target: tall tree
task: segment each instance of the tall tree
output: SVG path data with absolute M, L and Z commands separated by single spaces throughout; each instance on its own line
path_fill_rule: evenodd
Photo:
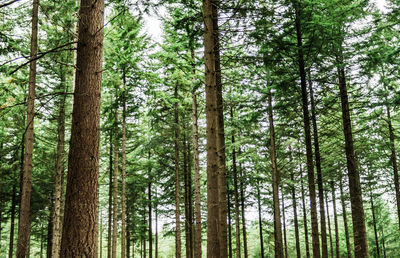
M 97 257 L 98 235 L 98 184 L 99 162 L 100 94 L 102 75 L 102 54 L 103 36 L 104 0 L 81 0 L 79 15 L 79 28 L 77 52 L 76 76 L 69 157 L 65 212 L 61 250 L 61 257 Z

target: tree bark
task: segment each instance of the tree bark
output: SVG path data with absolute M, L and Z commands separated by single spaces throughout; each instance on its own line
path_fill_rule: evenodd
M 342 178 L 340 181 L 340 187 L 341 201 L 343 217 L 344 227 L 345 231 L 346 243 L 347 254 L 348 258 L 351 258 L 352 256 L 351 251 L 350 238 L 349 234 L 347 216 L 345 200 L 343 190 Z
M 234 185 L 235 215 L 235 227 L 236 249 L 236 258 L 241 258 L 241 254 L 240 233 L 240 210 L 239 199 L 238 178 L 237 165 L 236 158 L 235 137 L 235 133 L 233 130 L 232 134 L 231 141 L 233 147 L 232 152 L 232 169 Z M 232 122 L 232 125 L 234 122 L 234 116 L 233 107 L 231 106 L 230 110 Z
M 373 222 L 374 231 L 375 241 L 377 252 L 377 257 L 380 258 L 380 252 L 378 236 L 377 228 L 376 224 L 375 209 L 372 194 L 371 192 L 370 201 L 372 214 Z
M 327 237 L 326 226 L 325 212 L 324 205 L 324 196 L 323 181 L 321 165 L 321 159 L 319 145 L 319 139 L 317 122 L 316 115 L 316 105 L 315 105 L 313 89 L 311 78 L 311 74 L 309 71 L 308 75 L 309 79 L 309 86 L 311 105 L 311 116 L 313 127 L 314 144 L 315 156 L 315 162 L 317 174 L 318 194 L 319 199 L 320 215 L 321 233 L 322 255 L 324 258 L 328 257 Z
M 61 221 L 62 215 L 62 208 L 61 206 L 64 187 L 63 188 L 64 167 L 65 145 L 65 110 L 66 94 L 62 94 L 60 98 L 58 120 L 58 140 L 57 144 L 56 165 L 55 181 L 54 198 L 52 224 L 51 253 L 51 257 L 58 258 L 60 254 L 60 252 L 62 229 Z M 65 93 L 66 90 L 65 85 L 66 81 L 65 79 L 65 75 L 62 69 L 60 75 L 61 83 L 61 87 Z
M 174 141 L 175 149 L 175 222 L 176 226 L 175 233 L 175 246 L 176 258 L 181 258 L 181 238 L 180 215 L 180 186 L 179 155 L 179 124 L 178 97 L 178 87 L 176 84 L 175 88 L 174 93 L 175 100 L 174 109 L 175 124 L 174 125 L 175 143 Z
M 273 201 L 274 217 L 274 231 L 275 253 L 275 257 L 283 257 L 283 249 L 282 230 L 281 217 L 280 213 L 279 192 L 279 176 L 277 168 L 276 159 L 275 134 L 273 114 L 272 99 L 272 94 L 269 90 L 268 95 L 268 108 L 269 125 L 270 137 L 270 152 L 272 172 Z
M 301 258 L 300 242 L 299 233 L 298 217 L 297 212 L 297 204 L 295 187 L 294 174 L 294 172 L 292 172 L 291 175 L 290 175 L 293 186 L 291 187 L 292 197 L 292 201 L 293 211 L 295 232 L 296 246 L 296 252 L 297 258 Z
M 185 228 L 186 256 L 188 258 L 192 257 L 191 238 L 191 225 L 190 227 L 191 221 L 190 209 L 191 203 L 190 199 L 189 174 L 190 172 L 188 168 L 188 157 L 186 137 L 186 132 L 185 123 L 183 123 L 183 155 L 184 189 L 184 198 L 185 204 L 184 202 L 185 210 Z
M 303 218 L 304 229 L 305 241 L 306 253 L 306 257 L 309 258 L 310 256 L 309 242 L 308 233 L 308 227 L 307 216 L 305 200 L 305 195 L 303 183 L 303 179 L 302 177 L 301 179 L 301 188 L 302 200 Z M 302 168 L 299 169 L 301 170 L 300 172 L 301 176 L 303 177 Z
M 219 57 L 218 23 L 217 2 L 213 0 L 203 0 L 204 39 L 205 67 L 206 101 L 207 145 L 207 207 L 208 211 L 207 230 L 207 257 L 227 257 L 227 234 L 226 217 L 227 212 L 226 193 L 225 160 L 225 151 L 222 110 L 222 94 L 221 75 Z
M 27 109 L 27 114 L 25 138 L 25 152 L 23 166 L 24 164 L 21 186 L 20 207 L 18 228 L 17 257 L 20 258 L 25 258 L 28 252 L 29 235 L 30 229 L 30 206 L 32 182 L 32 161 L 34 137 L 34 106 L 35 98 L 36 76 L 36 60 L 38 48 L 38 18 L 39 0 L 33 0 L 32 19 L 31 41 L 30 52 L 30 59 L 32 60 L 30 63 L 28 96 Z
M 264 258 L 264 244 L 263 239 L 262 222 L 262 217 L 261 204 L 260 187 L 258 182 L 257 184 L 257 195 L 258 213 L 259 231 L 260 240 L 261 258 Z
M 119 130 L 118 126 L 119 120 L 118 115 L 118 103 L 117 105 L 115 111 L 114 126 L 113 126 L 115 138 L 114 139 L 114 148 L 113 181 L 112 195 L 113 203 L 113 218 L 112 223 L 113 227 L 112 234 L 112 258 L 116 258 L 117 252 L 117 246 L 118 224 L 118 185 L 119 163 Z M 116 93 L 116 98 L 118 98 L 118 93 Z M 116 100 L 117 103 L 119 102 Z
M 345 141 L 345 145 L 347 164 L 349 183 L 353 227 L 354 237 L 354 247 L 355 257 L 363 257 L 368 258 L 369 256 L 364 211 L 363 207 L 362 192 L 360 180 L 360 175 L 357 166 L 353 143 L 353 137 L 348 96 L 346 79 L 343 60 L 342 56 L 338 58 L 338 71 L 340 95 L 342 108 L 343 130 Z
M 99 162 L 100 105 L 102 72 L 102 54 L 104 7 L 104 0 L 81 0 L 77 57 L 77 65 L 72 122 L 68 169 L 68 173 L 63 234 L 61 250 L 61 257 L 96 257 L 98 252 L 98 184 Z
M 390 109 L 389 109 L 388 105 L 386 105 L 387 115 L 387 119 L 389 131 L 390 144 L 391 152 L 391 161 L 393 168 L 394 180 L 395 190 L 397 211 L 399 227 L 400 229 L 400 193 L 399 178 L 397 162 L 397 156 L 395 146 L 395 138 L 394 131 L 392 125 Z
M 108 208 L 108 227 L 107 252 L 107 258 L 111 258 L 112 244 L 112 196 L 113 170 L 113 133 L 111 129 L 110 131 L 110 138 L 109 142 L 110 146 L 109 153 L 109 179 Z
M 298 0 L 292 0 L 295 11 L 295 22 L 297 38 L 299 72 L 301 80 L 302 104 L 304 124 L 304 129 L 306 149 L 308 182 L 309 192 L 310 198 L 311 218 L 312 238 L 313 258 L 320 258 L 320 244 L 319 239 L 318 220 L 317 211 L 314 169 L 311 137 L 310 120 L 308 106 L 308 97 L 306 80 L 305 63 L 304 58 L 302 38 L 301 17 L 301 8 L 300 4 Z
M 199 140 L 198 127 L 197 96 L 195 90 L 192 94 L 192 118 L 193 124 L 192 128 L 193 132 L 192 136 L 193 146 L 194 171 L 195 191 L 195 219 L 196 223 L 195 224 L 194 247 L 194 257 L 197 258 L 202 256 L 201 243 L 202 234 L 201 223 L 201 204 L 200 181 L 200 177 L 199 154 Z M 194 52 L 192 55 L 194 56 Z
M 328 224 L 329 239 L 330 247 L 330 253 L 332 258 L 333 258 L 334 251 L 333 250 L 333 242 L 332 237 L 331 224 L 329 210 L 328 201 L 328 197 L 329 196 L 325 195 L 325 202 L 327 214 L 326 213 Z
M 122 114 L 122 154 L 121 152 L 122 157 L 121 186 L 121 222 L 122 220 L 121 227 L 121 258 L 125 258 L 126 254 L 126 248 L 127 242 L 126 231 L 126 115 L 127 117 L 126 110 L 126 76 L 124 70 L 123 75 L 123 82 L 122 109 L 123 107 Z
M 340 258 L 340 252 L 339 235 L 338 222 L 336 204 L 335 188 L 333 180 L 330 182 L 331 186 L 332 196 L 333 208 L 334 216 L 335 234 L 335 239 L 336 257 L 339 258 Z

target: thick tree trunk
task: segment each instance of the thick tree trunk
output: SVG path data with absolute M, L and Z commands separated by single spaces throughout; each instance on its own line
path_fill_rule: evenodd
M 207 222 L 207 257 L 227 257 L 227 227 L 226 222 L 227 213 L 226 190 L 225 159 L 225 151 L 222 108 L 222 91 L 219 55 L 218 23 L 217 2 L 213 0 L 204 0 L 203 5 L 204 37 L 205 69 L 206 100 L 207 146 L 207 198 L 208 219 Z
M 113 227 L 112 234 L 112 258 L 116 258 L 117 254 L 117 247 L 118 225 L 118 185 L 119 163 L 119 136 L 118 138 L 119 133 L 118 122 L 119 124 L 118 111 L 118 104 L 115 110 L 114 131 L 115 138 L 114 139 L 114 153 L 113 176 L 113 186 L 112 191 L 113 191 L 112 195 L 113 203 L 113 216 L 112 223 Z M 116 97 L 117 99 L 117 94 Z
M 391 161 L 393 168 L 394 180 L 395 190 L 397 209 L 397 213 L 398 217 L 399 229 L 400 227 L 400 193 L 399 178 L 397 162 L 397 158 L 395 146 L 395 138 L 394 131 L 392 126 L 391 115 L 389 107 L 386 105 L 387 114 L 387 118 L 389 131 L 390 144 L 391 152 Z
M 239 199 L 238 178 L 237 165 L 236 158 L 235 137 L 235 133 L 233 130 L 232 134 L 231 141 L 233 147 L 232 152 L 232 170 L 234 187 L 235 213 L 235 227 L 236 249 L 236 258 L 241 258 L 241 254 L 240 233 L 240 210 Z M 232 125 L 234 122 L 234 115 L 233 108 L 231 105 L 230 112 L 231 117 L 232 121 Z
M 109 145 L 110 143 L 109 156 L 109 182 L 108 203 L 108 233 L 107 238 L 108 236 L 107 243 L 107 258 L 111 258 L 112 246 L 112 197 L 113 171 L 113 133 L 111 129 L 110 131 L 110 140 Z
M 60 252 L 62 229 L 61 221 L 62 215 L 62 208 L 61 206 L 64 187 L 63 188 L 64 167 L 65 145 L 65 110 L 66 94 L 63 94 L 60 98 L 58 120 L 58 140 L 57 144 L 56 165 L 55 181 L 53 214 L 52 221 L 51 255 L 52 258 L 59 258 Z M 65 91 L 66 88 L 64 84 L 66 84 L 65 75 L 62 69 L 60 74 L 61 82 L 61 88 Z
M 351 258 L 352 256 L 351 249 L 349 232 L 348 227 L 347 215 L 346 208 L 345 200 L 343 190 L 342 178 L 340 181 L 340 189 L 342 210 L 344 226 L 345 231 L 346 243 L 347 254 L 348 258 Z
M 341 56 L 338 61 L 338 67 L 339 85 L 342 109 L 343 129 L 345 140 L 345 145 L 347 164 L 349 183 L 352 217 L 354 237 L 354 247 L 355 257 L 363 257 L 368 258 L 369 256 L 367 238 L 362 196 L 362 192 L 360 180 L 360 175 L 357 166 L 353 143 L 353 137 L 348 96 L 347 87 L 343 59 Z
M 258 182 L 257 184 L 257 195 L 258 213 L 259 231 L 260 244 L 261 258 L 264 258 L 264 245 L 263 238 L 262 215 L 261 204 L 261 200 L 260 187 Z
M 240 181 L 240 190 L 241 208 L 242 222 L 243 240 L 244 258 L 247 258 L 248 256 L 247 237 L 246 225 L 245 212 L 245 195 L 244 182 L 243 169 L 241 163 L 239 163 Z M 239 147 L 239 157 L 241 154 L 241 150 Z
M 125 70 L 123 73 L 123 87 L 122 106 L 123 110 L 122 111 L 122 151 L 121 156 L 122 154 L 121 189 L 121 245 L 121 258 L 125 258 L 126 254 L 127 236 L 126 231 L 126 173 L 126 115 L 127 117 L 126 110 L 126 81 Z
M 301 18 L 301 8 L 300 4 L 298 0 L 292 0 L 294 8 L 296 13 L 295 20 L 296 31 L 297 35 L 297 40 L 299 68 L 299 72 L 301 80 L 302 104 L 304 123 L 304 127 L 306 150 L 307 163 L 308 181 L 311 211 L 312 244 L 313 250 L 313 258 L 320 258 L 320 246 L 318 224 L 318 220 L 317 211 L 314 169 L 313 161 L 312 144 L 311 137 L 310 120 L 308 106 L 308 98 L 306 78 L 305 65 L 303 49 L 302 37 Z
M 308 228 L 307 215 L 306 208 L 305 195 L 303 183 L 303 178 L 302 178 L 301 179 L 301 188 L 302 202 L 303 216 L 304 232 L 305 238 L 306 256 L 308 258 L 310 257 L 309 241 L 308 234 Z M 299 169 L 301 170 L 300 172 L 301 176 L 303 177 L 302 168 Z
M 340 258 L 340 252 L 339 235 L 338 222 L 336 204 L 336 199 L 334 182 L 332 181 L 330 182 L 331 186 L 332 196 L 333 208 L 334 216 L 335 234 L 335 244 L 336 254 L 336 258 Z
M 319 145 L 319 139 L 317 122 L 316 115 L 316 105 L 315 105 L 313 89 L 310 72 L 308 73 L 309 81 L 309 89 L 310 93 L 311 107 L 312 115 L 311 115 L 313 127 L 314 146 L 315 154 L 315 162 L 317 174 L 318 193 L 319 201 L 320 213 L 321 235 L 322 253 L 322 257 L 328 257 L 327 237 L 326 226 L 325 212 L 324 205 L 324 198 L 323 181 L 321 165 L 321 159 Z
M 197 96 L 195 90 L 192 94 L 192 121 L 193 125 L 192 129 L 193 131 L 192 135 L 193 147 L 194 172 L 195 190 L 194 195 L 195 193 L 195 224 L 194 247 L 194 257 L 197 258 L 202 256 L 201 243 L 202 234 L 201 223 L 201 204 L 200 181 L 200 177 L 199 154 L 199 140 L 198 127 Z M 192 56 L 194 57 L 194 52 Z
M 39 0 L 33 0 L 32 19 L 31 44 L 30 51 L 30 59 L 32 60 L 30 63 L 28 96 L 27 109 L 27 114 L 25 138 L 25 152 L 23 166 L 24 166 L 21 185 L 20 208 L 19 216 L 18 231 L 17 254 L 15 255 L 19 258 L 26 258 L 28 251 L 29 236 L 30 228 L 30 204 L 31 198 L 32 176 L 32 161 L 34 137 L 34 106 L 35 98 L 36 76 L 36 60 L 38 48 L 38 18 Z
M 72 123 L 68 169 L 68 173 L 63 234 L 61 250 L 61 257 L 96 257 L 98 252 L 98 183 L 99 161 L 100 103 L 102 72 L 102 54 L 103 34 L 104 0 L 81 0 L 77 57 L 77 66 Z
M 279 192 L 279 176 L 277 168 L 276 159 L 275 134 L 274 122 L 273 118 L 272 95 L 270 91 L 268 93 L 268 114 L 269 120 L 270 142 L 270 152 L 272 171 L 272 178 L 273 198 L 274 220 L 274 231 L 275 253 L 275 257 L 283 257 L 283 249 L 282 230 L 281 217 L 280 213 Z
M 285 208 L 284 197 L 283 192 L 283 188 L 281 189 L 282 207 L 282 216 L 283 226 L 284 244 L 284 249 L 285 255 L 284 257 L 288 258 L 288 254 L 287 237 L 286 225 Z
M 176 101 L 174 107 L 174 115 L 175 119 L 174 130 L 175 138 L 174 142 L 175 148 L 175 222 L 176 226 L 175 231 L 175 254 L 176 258 L 181 258 L 181 237 L 180 214 L 180 182 L 179 177 L 180 179 L 179 162 L 179 115 L 177 97 L 178 99 L 178 87 L 176 84 L 174 92 L 174 96 Z
M 301 258 L 300 242 L 299 231 L 298 219 L 297 210 L 297 204 L 295 186 L 294 175 L 293 171 L 290 176 L 293 184 L 291 188 L 292 196 L 293 213 L 294 219 L 295 238 L 296 240 L 296 252 L 297 258 Z
M 332 237 L 331 224 L 329 210 L 328 201 L 328 197 L 329 196 L 325 195 L 325 203 L 326 207 L 327 215 L 326 215 L 328 223 L 329 240 L 330 246 L 330 253 L 332 258 L 333 258 L 334 251 L 333 248 L 333 242 Z
M 371 209 L 373 221 L 374 232 L 376 248 L 377 253 L 376 253 L 378 258 L 380 258 L 380 250 L 378 236 L 376 221 L 375 213 L 375 209 L 373 199 L 372 193 L 371 192 L 370 201 L 371 205 Z

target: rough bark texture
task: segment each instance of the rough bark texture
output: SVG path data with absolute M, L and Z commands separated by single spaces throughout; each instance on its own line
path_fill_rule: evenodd
M 309 113 L 308 108 L 308 98 L 306 78 L 305 65 L 303 49 L 302 37 L 301 22 L 301 8 L 300 4 L 298 0 L 293 0 L 293 5 L 295 9 L 296 14 L 295 18 L 295 22 L 297 38 L 298 56 L 299 72 L 301 80 L 302 104 L 304 125 L 304 129 L 306 149 L 308 182 L 310 200 L 311 216 L 312 239 L 313 257 L 318 258 L 320 257 L 320 246 L 318 224 L 318 220 L 316 204 L 316 199 L 315 180 L 314 171 L 313 156 L 311 136 L 310 121 Z
M 306 257 L 309 258 L 310 256 L 309 242 L 308 233 L 308 227 L 307 216 L 305 200 L 305 195 L 303 183 L 303 178 L 301 180 L 301 187 L 302 201 L 303 219 L 304 229 L 305 241 L 306 253 Z M 301 170 L 300 173 L 302 177 L 303 177 L 302 170 L 302 168 L 299 169 Z
M 122 142 L 122 163 L 121 186 L 121 222 L 122 220 L 121 227 L 121 258 L 125 258 L 126 254 L 127 237 L 126 228 L 126 84 L 125 71 L 123 80 L 124 84 L 122 100 Z
M 389 131 L 390 144 L 391 152 L 391 161 L 393 168 L 394 180 L 395 190 L 397 209 L 397 213 L 398 217 L 399 229 L 400 227 L 400 193 L 399 178 L 397 162 L 397 156 L 395 146 L 395 138 L 394 131 L 392 126 L 391 115 L 390 110 L 388 106 L 386 106 L 387 114 L 387 119 Z
M 312 113 L 311 114 L 313 129 L 314 144 L 315 158 L 315 164 L 317 173 L 318 195 L 319 199 L 320 215 L 321 233 L 322 257 L 327 258 L 328 256 L 327 238 L 326 225 L 325 213 L 324 204 L 324 196 L 323 181 L 321 165 L 321 159 L 319 145 L 319 138 L 317 122 L 316 113 L 316 105 L 315 105 L 313 89 L 310 72 L 308 74 L 309 81 L 309 85 L 311 105 L 311 109 Z
M 336 257 L 339 258 L 340 258 L 340 252 L 339 235 L 338 222 L 336 204 L 336 199 L 334 182 L 332 181 L 330 182 L 332 194 L 333 209 L 334 215 L 335 234 L 335 241 Z
M 119 136 L 118 121 L 118 104 L 117 107 L 115 111 L 114 130 L 114 136 L 115 134 L 114 143 L 114 148 L 113 181 L 113 186 L 112 190 L 113 190 L 112 196 L 113 202 L 113 218 L 112 243 L 112 258 L 116 258 L 117 254 L 117 246 L 118 224 L 118 185 L 119 163 L 119 139 L 118 134 Z
M 202 256 L 201 243 L 202 232 L 201 227 L 201 204 L 200 181 L 200 177 L 199 154 L 199 145 L 198 140 L 199 142 L 198 126 L 197 103 L 197 96 L 195 92 L 193 92 L 192 97 L 192 112 L 193 129 L 192 127 L 193 132 L 192 136 L 193 146 L 194 171 L 195 195 L 195 223 L 194 246 L 194 257 L 197 258 Z
M 279 194 L 279 176 L 277 168 L 276 159 L 275 134 L 274 122 L 273 118 L 272 95 L 270 91 L 268 94 L 268 107 L 269 105 L 268 114 L 269 120 L 270 142 L 270 152 L 272 171 L 272 178 L 273 198 L 274 220 L 274 229 L 275 257 L 283 257 L 283 249 L 282 228 L 280 211 Z
M 347 254 L 348 258 L 351 258 L 352 256 L 351 251 L 350 238 L 349 234 L 347 216 L 345 200 L 343 190 L 342 178 L 340 181 L 340 187 L 341 201 L 343 218 L 345 233 L 346 240 L 346 244 Z
M 241 254 L 240 233 L 240 211 L 239 198 L 238 175 L 236 158 L 235 137 L 235 133 L 233 130 L 231 140 L 233 148 L 232 151 L 232 165 L 233 181 L 234 185 L 235 217 L 235 227 L 236 249 L 236 256 L 237 258 L 241 258 Z M 230 110 L 232 122 L 233 124 L 234 116 L 233 107 L 231 107 Z
M 81 6 L 79 14 L 79 30 L 77 54 L 77 66 L 71 134 L 68 168 L 68 173 L 63 234 L 61 252 L 61 257 L 97 257 L 98 249 L 98 184 L 99 162 L 100 104 L 101 91 L 102 67 L 103 22 L 104 16 L 104 0 L 81 0 Z
M 221 182 L 222 175 L 218 173 L 221 172 L 221 151 L 218 147 L 222 147 L 219 138 L 218 100 L 218 85 L 219 80 L 217 78 L 221 71 L 217 71 L 217 55 L 216 50 L 218 33 L 215 29 L 215 23 L 217 22 L 215 1 L 211 0 L 203 0 L 204 39 L 205 69 L 206 99 L 206 119 L 207 127 L 206 131 L 207 145 L 207 208 L 208 212 L 207 227 L 207 257 L 227 257 L 226 227 L 221 229 L 221 222 L 226 225 L 226 215 L 223 221 L 221 221 L 221 201 L 220 196 L 222 192 L 226 193 L 226 191 L 221 191 L 221 186 L 226 188 L 226 183 Z M 225 231 L 225 241 L 221 241 L 221 237 Z
M 60 98 L 58 120 L 58 138 L 57 145 L 56 166 L 55 181 L 54 198 L 52 222 L 52 228 L 51 251 L 51 257 L 55 258 L 59 257 L 60 252 L 62 229 L 61 221 L 62 215 L 62 209 L 61 205 L 63 193 L 64 162 L 65 148 L 65 110 L 66 94 L 63 94 Z M 61 81 L 61 88 L 65 89 L 65 76 L 63 70 L 60 75 Z
M 353 143 L 353 137 L 348 96 L 344 66 L 342 58 L 339 58 L 338 65 L 339 86 L 342 110 L 343 130 L 345 141 L 345 146 L 349 183 L 351 205 L 354 237 L 354 251 L 355 257 L 363 257 L 368 258 L 369 256 L 367 238 L 364 212 L 360 179 L 360 175 L 357 166 Z
M 18 228 L 17 257 L 20 258 L 26 258 L 28 251 L 29 236 L 30 228 L 30 204 L 31 198 L 32 176 L 32 160 L 34 136 L 34 106 L 35 98 L 36 76 L 36 60 L 38 48 L 38 18 L 39 0 L 33 0 L 32 19 L 32 27 L 31 38 L 30 55 L 31 63 L 30 61 L 29 82 L 28 94 L 26 127 L 25 138 L 25 152 L 23 166 L 24 164 L 21 186 L 20 207 Z
M 180 179 L 179 162 L 179 121 L 178 104 L 177 100 L 178 96 L 178 86 L 175 86 L 174 95 L 176 100 L 174 108 L 174 112 L 175 122 L 174 126 L 175 142 L 174 141 L 175 149 L 175 222 L 176 226 L 175 231 L 175 252 L 176 258 L 181 258 L 181 238 L 180 215 L 180 182 L 179 177 Z

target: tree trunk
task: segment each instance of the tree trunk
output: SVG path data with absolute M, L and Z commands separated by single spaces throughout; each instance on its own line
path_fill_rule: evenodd
M 28 99 L 27 106 L 27 120 L 25 135 L 25 152 L 23 166 L 24 164 L 21 186 L 20 207 L 18 229 L 17 256 L 19 258 L 25 258 L 28 252 L 27 248 L 28 246 L 30 227 L 30 204 L 31 198 L 32 176 L 32 160 L 34 137 L 34 106 L 35 98 L 36 76 L 36 60 L 38 48 L 38 18 L 39 0 L 33 0 L 32 19 L 31 45 L 30 50 L 30 58 L 32 61 L 30 62 Z
M 335 234 L 335 242 L 336 254 L 336 258 L 340 258 L 340 253 L 339 236 L 338 221 L 337 214 L 336 203 L 335 188 L 334 183 L 335 182 L 331 181 L 331 186 L 332 196 L 333 206 L 334 216 Z
M 274 220 L 274 230 L 275 252 L 275 257 L 283 257 L 283 249 L 282 230 L 281 217 L 280 213 L 279 192 L 279 176 L 277 168 L 276 159 L 275 134 L 273 115 L 272 99 L 272 95 L 270 91 L 268 93 L 268 107 L 269 105 L 268 112 L 269 121 L 270 141 L 270 152 L 272 171 L 272 176 L 273 198 Z
M 314 170 L 310 124 L 310 120 L 308 108 L 308 97 L 306 81 L 305 63 L 304 58 L 302 38 L 301 17 L 301 8 L 300 4 L 298 0 L 293 0 L 293 5 L 295 9 L 296 14 L 295 18 L 295 22 L 297 38 L 299 72 L 301 79 L 302 103 L 303 114 L 304 122 L 304 128 L 306 149 L 308 180 L 311 210 L 312 243 L 313 251 L 313 258 L 320 258 L 320 244 L 319 239 L 318 220 L 317 211 L 315 183 Z
M 11 258 L 13 257 L 14 239 L 15 222 L 16 204 L 17 200 L 16 199 L 16 193 L 17 189 L 16 182 L 13 183 L 12 191 L 11 210 L 11 218 L 10 227 L 9 252 L 8 257 Z
M 148 229 L 149 233 L 148 240 L 149 238 L 149 258 L 152 258 L 153 256 L 152 252 L 153 244 L 152 224 L 152 181 L 151 170 L 151 166 L 149 166 L 148 169 L 149 178 L 148 187 L 148 212 L 149 225 Z M 150 162 L 151 154 L 149 150 L 148 157 L 148 158 Z
M 113 186 L 112 190 L 113 190 L 112 196 L 113 202 L 113 218 L 112 223 L 113 227 L 112 234 L 112 258 L 116 258 L 117 252 L 117 246 L 118 224 L 118 184 L 119 162 L 119 141 L 118 114 L 118 104 L 115 110 L 114 133 L 115 136 L 114 141 L 114 148 L 113 181 Z M 116 94 L 116 98 L 118 98 L 117 93 Z M 117 99 L 115 103 L 118 103 Z
M 200 177 L 199 154 L 199 142 L 198 125 L 197 102 L 197 96 L 195 90 L 192 94 L 192 112 L 193 129 L 192 127 L 193 132 L 192 136 L 193 146 L 194 171 L 195 191 L 195 218 L 196 224 L 195 224 L 194 247 L 194 257 L 197 258 L 202 256 L 201 243 L 202 234 L 201 223 L 201 204 L 200 181 Z
M 231 217 L 231 208 L 230 210 L 231 204 L 230 199 L 231 199 L 229 190 L 229 186 L 226 188 L 228 189 L 227 193 L 228 207 L 229 207 L 228 210 L 228 257 L 231 258 L 233 257 L 232 244 L 232 231 L 231 226 L 232 228 Z
M 319 139 L 317 123 L 316 114 L 316 107 L 314 99 L 313 86 L 312 87 L 311 75 L 310 70 L 308 74 L 309 80 L 309 86 L 311 105 L 311 115 L 313 127 L 314 144 L 315 156 L 315 162 L 317 174 L 318 193 L 319 199 L 320 214 L 321 234 L 322 253 L 322 257 L 328 257 L 327 237 L 326 226 L 325 212 L 324 205 L 324 198 L 323 181 L 321 165 L 321 159 L 319 145 Z
M 347 254 L 348 258 L 350 258 L 352 257 L 351 250 L 350 239 L 348 227 L 347 216 L 345 200 L 343 190 L 342 178 L 340 181 L 340 185 L 341 201 L 343 217 L 345 233 L 346 241 Z
M 282 207 L 282 214 L 283 226 L 284 244 L 284 249 L 285 255 L 284 257 L 288 258 L 287 238 L 286 224 L 285 211 L 284 197 L 283 192 L 283 188 L 281 189 Z
M 248 257 L 247 238 L 246 223 L 245 214 L 245 197 L 244 182 L 243 169 L 241 163 L 239 163 L 240 181 L 240 190 L 241 208 L 242 222 L 243 240 L 244 254 L 244 258 L 246 258 Z M 239 147 L 239 157 L 241 154 L 241 150 Z
M 325 195 L 325 200 L 326 198 L 325 202 L 327 214 L 326 217 L 327 215 L 328 225 L 329 235 L 330 251 L 331 257 L 333 258 L 334 251 L 333 250 L 333 242 L 332 237 L 331 224 L 329 210 L 328 201 L 328 197 L 329 196 Z
M 291 176 L 291 180 L 293 184 L 292 188 L 291 186 L 292 195 L 292 199 L 293 211 L 295 232 L 296 246 L 296 252 L 297 258 L 301 258 L 300 241 L 299 234 L 299 230 L 297 212 L 297 204 L 295 188 L 294 173 L 293 171 L 290 176 Z
M 264 258 L 264 244 L 263 239 L 262 222 L 262 215 L 261 204 L 260 187 L 258 181 L 257 184 L 257 195 L 258 213 L 259 230 L 260 244 L 261 254 L 261 258 Z
M 239 199 L 238 178 L 237 165 L 236 158 L 235 137 L 235 133 L 233 130 L 231 140 L 233 148 L 232 151 L 232 169 L 234 185 L 235 215 L 235 227 L 236 249 L 236 258 L 241 258 L 240 231 L 240 212 Z M 232 125 L 234 122 L 234 116 L 233 107 L 231 106 L 230 110 L 232 122 Z
M 306 257 L 309 258 L 310 256 L 309 242 L 308 233 L 308 228 L 307 215 L 305 201 L 305 195 L 303 183 L 303 179 L 302 177 L 301 179 L 301 188 L 302 200 L 303 218 L 304 229 L 305 241 L 306 253 Z M 301 176 L 303 177 L 302 168 L 299 169 L 301 170 L 300 172 Z
M 377 253 L 377 257 L 380 258 L 380 252 L 378 236 L 377 228 L 376 224 L 375 209 L 372 194 L 372 192 L 370 198 L 371 207 L 373 222 L 374 231 L 375 241 Z
M 353 137 L 348 96 L 346 79 L 345 74 L 343 58 L 342 55 L 338 58 L 338 71 L 340 95 L 342 108 L 343 130 L 345 141 L 345 145 L 347 164 L 349 183 L 351 207 L 354 237 L 354 245 L 355 257 L 362 257 L 369 258 L 364 210 L 363 207 L 362 192 L 360 180 L 360 175 L 357 166 L 353 143 Z
M 387 104 L 386 106 L 387 113 L 387 117 L 389 132 L 390 143 L 391 153 L 391 161 L 393 168 L 394 180 L 395 190 L 397 209 L 397 213 L 398 217 L 399 229 L 400 227 L 400 194 L 399 177 L 397 163 L 397 158 L 395 146 L 395 138 L 394 131 L 392 125 L 390 109 L 389 108 Z
M 104 0 L 81 0 L 77 57 L 77 66 L 72 123 L 68 169 L 68 173 L 63 234 L 61 250 L 61 257 L 96 257 L 98 252 L 98 183 L 99 161 L 100 103 L 102 72 L 102 54 L 104 7 Z
M 204 37 L 205 71 L 206 96 L 207 150 L 207 208 L 208 212 L 207 229 L 207 257 L 227 257 L 227 239 L 226 212 L 227 214 L 226 195 L 225 160 L 225 152 L 223 124 L 222 109 L 222 91 L 219 57 L 218 22 L 217 8 L 215 0 L 204 0 L 203 5 Z
M 126 76 L 124 70 L 123 75 L 123 87 L 122 106 L 123 110 L 122 111 L 122 154 L 121 152 L 122 157 L 121 186 L 121 222 L 122 220 L 121 227 L 121 258 L 125 258 L 126 254 L 127 237 L 126 236 L 126 198 L 126 115 L 127 117 L 126 110 Z
M 112 244 L 112 196 L 113 170 L 113 133 L 111 129 L 110 131 L 110 136 L 109 163 L 109 179 L 108 208 L 108 226 L 107 253 L 107 258 L 111 258 Z
M 175 222 L 176 226 L 175 237 L 175 246 L 176 258 L 181 258 L 181 240 L 180 217 L 180 182 L 179 177 L 180 179 L 179 162 L 179 124 L 178 101 L 178 87 L 176 84 L 174 92 L 175 102 L 174 108 L 175 124 L 174 126 L 175 138 L 174 146 L 175 144 Z
M 62 209 L 61 205 L 64 187 L 63 186 L 64 169 L 65 141 L 65 110 L 66 94 L 63 94 L 60 98 L 58 120 L 58 140 L 57 144 L 56 165 L 56 169 L 55 182 L 53 211 L 52 224 L 51 253 L 51 257 L 58 258 L 60 254 L 60 250 L 62 230 L 61 220 L 62 214 Z M 65 75 L 62 69 L 61 70 L 60 76 L 61 80 L 61 87 L 65 93 L 66 92 L 66 88 L 64 84 L 66 84 Z

